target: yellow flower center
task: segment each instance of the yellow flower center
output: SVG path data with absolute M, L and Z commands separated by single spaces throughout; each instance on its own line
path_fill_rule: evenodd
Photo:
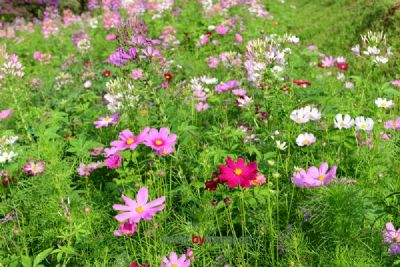
M 306 139 L 302 142 L 306 145 L 307 145 L 311 142 L 307 139 Z
M 165 150 L 161 150 L 163 151 L 161 152 L 163 155 L 167 155 L 168 151 L 167 153 L 167 150 L 163 149 Z
M 242 174 L 242 169 L 238 168 L 234 170 L 234 173 L 239 176 L 240 175 Z
M 177 267 L 179 266 L 175 263 L 171 265 L 173 266 L 171 267 Z
M 107 115 L 104 119 L 105 122 L 107 122 L 111 120 L 112 119 L 108 116 Z
M 156 140 L 155 143 L 155 145 L 159 146 L 163 145 L 163 141 L 161 140 Z
M 360 126 L 361 129 L 365 129 L 366 128 L 366 124 L 364 123 L 363 122 Z
M 398 242 L 398 238 L 396 237 L 394 237 L 393 240 L 394 243 L 397 243 Z
M 144 210 L 142 206 L 139 206 L 135 209 L 137 213 L 142 213 Z
M 324 182 L 325 176 L 324 175 L 319 175 L 318 179 L 322 182 L 323 180 Z
M 130 138 L 128 140 L 127 138 L 126 144 L 129 145 L 133 144 L 134 143 L 134 139 Z
M 32 168 L 32 170 L 36 172 L 37 170 L 38 172 L 38 167 L 35 163 Z

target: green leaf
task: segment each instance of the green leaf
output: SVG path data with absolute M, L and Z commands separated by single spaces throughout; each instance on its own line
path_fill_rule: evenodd
M 32 267 L 32 261 L 30 257 L 28 256 L 22 256 L 21 259 L 21 263 L 23 266 L 24 267 Z
M 53 251 L 53 248 L 48 248 L 50 249 L 47 249 L 38 254 L 35 258 L 33 263 L 33 267 L 37 267 L 39 264 L 40 263 Z

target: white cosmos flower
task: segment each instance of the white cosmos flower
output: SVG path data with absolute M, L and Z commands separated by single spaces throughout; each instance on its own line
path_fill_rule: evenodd
M 276 143 L 276 147 L 281 150 L 285 150 L 287 147 L 286 142 L 281 142 L 277 140 Z
M 340 129 L 344 128 L 347 129 L 351 128 L 354 124 L 354 119 L 351 118 L 349 114 L 345 114 L 344 119 L 342 115 L 343 114 L 337 114 L 334 121 L 335 127 L 336 128 Z
M 356 117 L 355 120 L 356 129 L 361 130 L 367 131 L 371 131 L 372 130 L 374 125 L 374 121 L 370 118 L 365 119 L 363 116 L 359 116 L 361 117 Z
M 297 145 L 301 147 L 305 146 L 309 146 L 315 142 L 316 142 L 316 140 L 315 136 L 311 133 L 304 133 L 299 135 L 296 140 Z
M 305 123 L 311 120 L 314 121 L 318 120 L 321 118 L 321 114 L 317 108 L 313 108 L 310 106 L 306 106 L 306 107 L 296 110 L 292 111 L 290 118 L 297 123 L 301 124 L 304 123 Z
M 16 153 L 12 151 L 10 152 L 3 152 L 0 156 L 0 163 L 10 162 L 14 159 L 13 158 L 17 156 L 17 153 Z
M 382 108 L 389 108 L 393 107 L 394 104 L 392 100 L 388 100 L 385 98 L 379 98 L 375 100 L 375 103 L 377 107 Z

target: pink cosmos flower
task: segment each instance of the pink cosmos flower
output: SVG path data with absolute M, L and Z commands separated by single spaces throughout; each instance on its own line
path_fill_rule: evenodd
M 388 244 L 396 243 L 400 242 L 400 229 L 396 230 L 391 222 L 390 222 L 386 224 L 386 229 L 382 232 L 384 239 L 385 243 Z
M 200 102 L 196 104 L 195 109 L 199 112 L 206 110 L 210 107 L 209 106 L 207 103 Z
M 161 84 L 162 89 L 163 88 L 167 88 L 168 86 L 168 81 L 163 81 Z
M 319 168 L 319 169 L 313 166 L 306 171 L 305 170 L 301 170 L 293 175 L 291 179 L 294 184 L 299 187 L 314 187 L 325 186 L 336 176 L 336 172 L 337 166 L 333 166 L 329 171 L 328 163 L 322 163 Z
M 334 66 L 334 65 L 336 61 L 336 59 L 331 56 L 329 57 L 325 57 L 322 61 L 321 63 L 322 67 L 330 67 Z
M 266 183 L 266 179 L 264 175 L 260 173 L 258 173 L 255 179 L 250 181 L 251 185 L 256 186 L 260 186 L 258 185 L 264 184 Z
M 1 111 L 0 112 L 0 121 L 5 119 L 9 117 L 14 112 L 10 109 L 6 109 Z
M 117 236 L 132 236 L 135 232 L 137 229 L 137 227 L 136 223 L 132 223 L 126 222 L 123 224 L 119 225 L 118 230 L 114 231 L 114 235 Z
M 218 67 L 220 61 L 219 60 L 217 57 L 210 56 L 209 58 L 208 56 L 208 64 L 209 68 L 210 68 L 214 69 Z
M 35 176 L 40 174 L 44 172 L 45 170 L 45 165 L 43 161 L 41 160 L 40 160 L 36 163 L 32 160 L 31 160 L 27 163 L 29 164 L 24 165 L 23 170 L 25 172 L 30 175 Z
M 105 164 L 107 168 L 112 169 L 116 169 L 120 167 L 122 162 L 122 158 L 119 154 L 115 154 L 113 155 L 112 155 L 105 160 Z
M 99 117 L 98 120 L 93 123 L 96 127 L 97 128 L 108 127 L 110 124 L 115 125 L 118 123 L 118 120 L 120 116 L 117 112 L 115 115 L 109 116 L 108 114 L 104 117 Z
M 161 128 L 158 132 L 158 130 L 153 128 L 149 130 L 147 135 L 143 143 L 147 146 L 152 148 L 158 152 L 163 152 L 164 150 L 168 150 L 176 144 L 176 138 L 177 138 L 176 134 L 170 134 L 169 129 L 167 128 Z
M 156 199 L 148 203 L 148 189 L 145 187 L 141 187 L 137 194 L 136 200 L 133 200 L 123 195 L 121 195 L 126 205 L 122 205 L 118 204 L 113 205 L 113 210 L 123 211 L 125 212 L 115 216 L 116 220 L 120 222 L 127 221 L 127 219 L 129 223 L 136 223 L 143 219 L 147 221 L 151 220 L 154 215 L 159 211 L 163 210 L 165 208 L 164 204 L 165 200 L 165 196 Z
M 178 258 L 177 254 L 175 252 L 171 252 L 168 260 L 165 256 L 163 257 L 161 267 L 186 267 L 190 266 L 191 262 L 190 259 L 186 259 L 186 255 L 184 254 L 183 254 Z
M 391 81 L 391 83 L 393 86 L 400 87 L 400 80 L 395 80 Z
M 390 120 L 385 122 L 384 124 L 384 128 L 387 129 L 400 130 L 400 117 L 398 117 L 394 120 Z
M 237 96 L 245 96 L 247 92 L 245 89 L 235 89 L 231 91 L 233 92 L 232 93 Z
M 243 39 L 241 35 L 239 34 L 235 34 L 236 43 L 238 44 L 242 43 Z
M 245 188 L 249 188 L 251 185 L 251 180 L 257 179 L 256 178 L 258 170 L 257 162 L 251 162 L 245 166 L 245 160 L 242 158 L 238 158 L 237 162 L 233 161 L 229 156 L 226 160 L 226 165 L 219 165 L 218 167 L 222 173 L 218 175 L 219 180 L 227 183 L 227 184 L 231 189 L 239 185 Z
M 111 146 L 115 148 L 114 150 L 108 150 L 108 152 L 120 151 L 124 150 L 128 148 L 132 150 L 135 150 L 138 144 L 142 143 L 145 139 L 150 128 L 146 127 L 145 127 L 142 132 L 139 133 L 138 136 L 134 136 L 132 132 L 129 130 L 123 130 L 119 135 L 120 140 L 115 141 L 111 142 Z
M 137 80 L 143 78 L 144 74 L 143 75 L 143 70 L 139 68 L 137 69 L 132 70 L 132 72 L 130 76 L 133 80 Z
M 228 32 L 228 28 L 227 27 L 223 25 L 220 25 L 216 27 L 215 30 L 217 34 L 224 35 Z

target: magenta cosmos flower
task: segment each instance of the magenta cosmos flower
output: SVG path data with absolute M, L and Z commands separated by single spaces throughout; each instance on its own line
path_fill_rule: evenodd
M 301 170 L 293 175 L 291 179 L 294 184 L 299 187 L 314 187 L 325 186 L 336 176 L 336 172 L 337 166 L 333 166 L 329 171 L 328 163 L 322 163 L 319 168 L 312 166 L 307 171 Z
M 13 111 L 11 109 L 7 109 L 5 110 L 0 111 L 0 121 L 5 119 L 9 117 L 9 115 L 10 117 Z
M 119 117 L 120 117 L 118 113 L 115 114 L 109 117 L 108 113 L 105 117 L 99 117 L 98 120 L 93 123 L 96 127 L 97 128 L 108 127 L 110 124 L 115 125 L 119 122 L 118 121 Z
M 129 223 L 136 223 L 143 219 L 147 221 L 151 220 L 152 217 L 159 211 L 163 210 L 165 206 L 163 204 L 165 200 L 165 196 L 156 199 L 148 203 L 147 204 L 148 198 L 148 190 L 145 186 L 139 189 L 137 195 L 136 200 L 133 200 L 123 195 L 121 195 L 126 205 L 115 204 L 113 207 L 114 210 L 125 211 L 115 217 L 117 221 L 122 222 L 128 220 Z
M 390 222 L 386 224 L 386 228 L 382 233 L 384 240 L 385 243 L 390 245 L 388 252 L 391 254 L 400 254 L 400 229 L 396 230 L 391 222 Z
M 152 128 L 154 129 L 150 129 L 144 141 L 143 142 L 146 146 L 150 147 L 157 151 L 157 154 L 167 155 L 174 151 L 173 147 L 176 143 L 176 138 L 177 138 L 176 134 L 170 134 L 170 132 L 168 128 L 162 128 L 158 131 L 159 130 Z
M 44 172 L 45 170 L 45 165 L 43 161 L 41 160 L 40 160 L 36 163 L 32 160 L 31 160 L 27 163 L 29 164 L 24 165 L 23 170 L 25 172 L 28 174 L 35 176 L 40 174 Z
M 165 256 L 163 257 L 161 267 L 186 267 L 190 266 L 191 263 L 190 259 L 186 259 L 186 255 L 184 254 L 183 254 L 178 258 L 177 254 L 175 252 L 171 252 L 168 260 Z
M 122 162 L 122 158 L 121 156 L 117 154 L 113 154 L 105 160 L 105 164 L 107 168 L 112 169 L 116 169 L 120 167 Z
M 132 223 L 126 222 L 123 224 L 119 225 L 119 226 L 118 230 L 114 231 L 114 235 L 117 236 L 132 236 L 135 232 L 137 230 L 137 226 L 136 223 Z
M 127 129 L 120 132 L 119 136 L 120 140 L 115 141 L 111 142 L 111 146 L 117 151 L 121 151 L 126 149 L 128 148 L 132 150 L 136 149 L 137 145 L 143 142 L 145 139 L 149 130 L 149 128 L 147 127 L 143 129 L 144 130 L 137 135 L 139 136 L 134 136 L 132 132 L 131 131 Z
M 229 156 L 226 160 L 226 165 L 219 165 L 218 167 L 222 173 L 218 175 L 219 181 L 226 182 L 229 187 L 233 188 L 239 185 L 245 188 L 249 188 L 251 185 L 251 181 L 257 178 L 258 167 L 256 162 L 251 162 L 245 166 L 245 160 L 239 157 L 236 163 Z

